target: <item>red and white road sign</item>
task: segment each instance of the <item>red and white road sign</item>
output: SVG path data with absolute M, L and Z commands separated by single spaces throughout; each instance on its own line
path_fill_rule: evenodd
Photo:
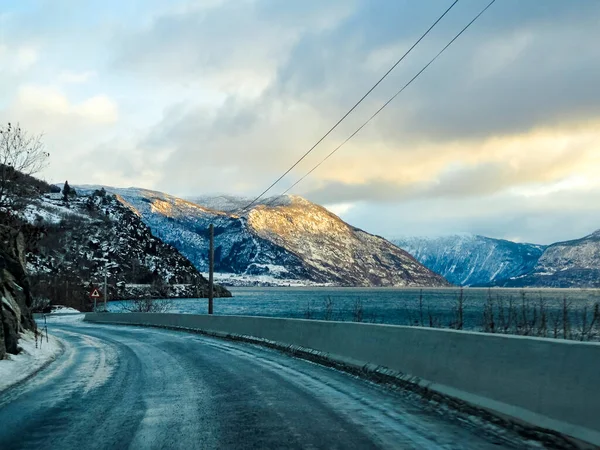
M 96 288 L 94 288 L 90 294 L 90 297 L 93 299 L 97 299 L 102 297 L 102 295 L 98 289 Z

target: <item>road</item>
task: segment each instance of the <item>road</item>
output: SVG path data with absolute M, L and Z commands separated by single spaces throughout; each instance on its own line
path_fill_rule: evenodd
M 104 449 L 139 448 L 166 449 L 177 448 L 192 449 L 295 448 L 352 449 L 387 448 L 450 449 L 526 448 L 531 444 L 508 432 L 488 426 L 425 402 L 414 394 L 393 391 L 342 372 L 257 346 L 175 331 L 132 327 L 104 326 L 73 322 L 50 324 L 49 328 L 65 345 L 64 354 L 29 381 L 0 394 L 0 449 Z

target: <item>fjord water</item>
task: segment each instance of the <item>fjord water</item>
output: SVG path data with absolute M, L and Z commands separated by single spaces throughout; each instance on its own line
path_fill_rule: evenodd
M 298 287 L 239 287 L 230 288 L 233 298 L 218 298 L 214 300 L 214 313 L 218 315 L 242 315 L 353 321 L 359 313 L 363 322 L 405 325 L 419 325 L 422 319 L 424 325 L 428 327 L 430 318 L 440 326 L 447 327 L 456 317 L 460 288 L 424 288 L 374 288 Z M 595 303 L 600 301 L 600 289 L 544 289 L 464 288 L 463 293 L 463 320 L 465 329 L 479 330 L 483 326 L 485 305 L 491 300 L 496 308 L 501 303 L 507 308 L 512 300 L 515 309 L 521 314 L 524 302 L 531 316 L 542 301 L 551 321 L 552 316 L 562 314 L 564 298 L 567 302 L 570 321 L 574 326 L 581 321 L 582 313 L 586 306 L 590 317 Z M 171 312 L 189 314 L 203 314 L 207 312 L 207 299 L 177 299 L 169 300 Z M 119 311 L 118 301 L 110 305 L 113 311 Z M 418 304 L 422 291 L 422 309 Z

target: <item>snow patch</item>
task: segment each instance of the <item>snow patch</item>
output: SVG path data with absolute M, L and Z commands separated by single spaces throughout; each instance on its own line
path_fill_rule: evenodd
M 73 313 L 61 314 L 49 315 L 45 316 L 48 323 L 74 323 L 83 322 L 85 317 L 85 313 L 78 312 L 77 314 Z
M 50 314 L 81 314 L 81 312 L 71 307 L 63 306 L 65 305 L 52 305 Z
M 214 273 L 214 282 L 224 286 L 241 287 L 312 287 L 333 286 L 333 283 L 319 283 L 304 279 L 295 279 L 281 278 L 271 275 L 253 275 L 229 273 Z M 201 274 L 208 279 L 209 274 L 206 272 Z M 273 266 L 277 268 L 282 266 Z

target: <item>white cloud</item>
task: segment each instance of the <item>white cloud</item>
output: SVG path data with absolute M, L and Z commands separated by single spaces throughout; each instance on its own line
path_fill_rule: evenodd
M 78 103 L 71 102 L 65 94 L 59 90 L 53 87 L 36 85 L 25 85 L 19 89 L 15 105 L 15 109 L 21 113 L 34 112 L 51 115 L 76 116 L 92 122 L 103 124 L 107 124 L 116 122 L 118 118 L 118 106 L 114 101 L 105 95 L 96 95 Z
M 528 197 L 535 197 L 550 196 L 557 193 L 564 192 L 570 192 L 583 194 L 587 191 L 600 188 L 600 181 L 595 178 L 591 178 L 588 176 L 575 175 L 550 183 L 538 184 L 527 186 L 521 186 L 509 190 L 510 193 L 517 196 Z
M 12 47 L 5 44 L 0 44 L 0 74 L 17 75 L 23 74 L 34 66 L 39 61 L 39 54 L 36 48 L 28 46 L 18 46 Z
M 16 109 L 42 111 L 53 114 L 67 114 L 72 107 L 66 96 L 59 91 L 55 89 L 47 87 L 35 85 L 25 85 L 20 87 L 17 94 Z
M 74 107 L 74 111 L 84 117 L 98 123 L 112 123 L 117 121 L 118 117 L 118 108 L 115 102 L 105 95 L 98 95 L 84 101 Z
M 343 164 L 333 162 L 317 171 L 298 188 L 321 202 L 340 203 L 361 200 L 392 202 L 401 198 L 447 197 L 451 196 L 474 197 L 495 193 L 510 191 L 516 194 L 531 195 L 597 187 L 594 181 L 600 168 L 600 154 L 597 150 L 600 145 L 600 119 L 591 122 L 566 124 L 561 127 L 547 127 L 513 135 L 509 134 L 482 139 L 437 143 L 408 148 L 400 142 L 383 145 L 374 140 L 359 142 L 344 148 Z M 371 161 L 386 161 L 376 165 Z M 365 145 L 369 146 L 369 152 L 364 152 Z
M 95 71 L 88 71 L 78 72 L 68 71 L 64 71 L 60 73 L 58 78 L 59 82 L 63 83 L 72 84 L 78 84 L 85 83 L 89 81 L 98 75 Z
M 37 62 L 39 57 L 37 50 L 33 48 L 27 47 L 20 47 L 17 51 L 16 64 L 17 62 L 17 70 L 22 71 L 27 70 Z
M 352 9 L 351 2 L 340 0 L 320 3 L 318 8 L 298 2 L 283 2 L 279 4 L 257 1 L 228 0 L 220 1 L 186 3 L 182 6 L 173 6 L 170 11 L 155 16 L 151 22 L 142 28 L 134 29 L 126 26 L 115 40 L 118 44 L 114 62 L 116 70 L 130 71 L 140 77 L 152 77 L 166 84 L 183 82 L 187 85 L 208 87 L 214 90 L 239 97 L 255 98 L 275 84 L 279 70 L 289 57 L 293 48 L 303 36 L 328 29 L 347 16 Z

